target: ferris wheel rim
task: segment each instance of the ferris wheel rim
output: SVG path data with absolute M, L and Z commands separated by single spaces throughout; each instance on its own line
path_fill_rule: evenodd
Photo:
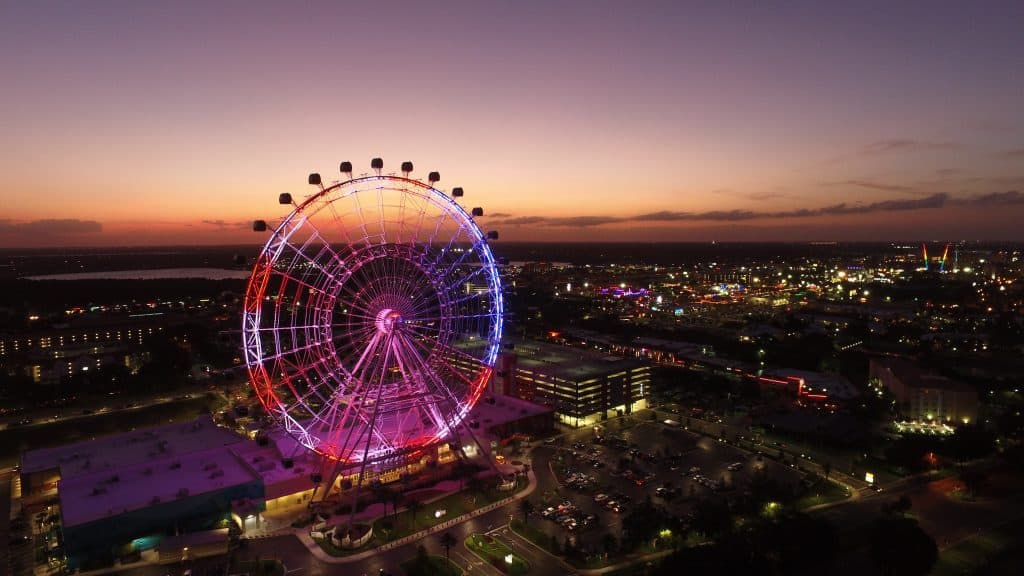
M 378 175 L 353 178 L 326 186 L 300 203 L 276 227 L 262 248 L 247 285 L 246 304 L 247 310 L 243 322 L 243 334 L 248 338 L 251 334 L 260 344 L 261 318 L 262 308 L 251 306 L 253 298 L 263 300 L 269 279 L 277 273 L 273 268 L 281 252 L 268 256 L 275 242 L 289 233 L 287 226 L 299 215 L 330 195 L 349 187 L 330 202 L 339 200 L 369 190 L 357 188 L 360 184 L 377 182 L 397 186 L 388 190 L 401 194 L 414 194 L 447 213 L 457 216 L 460 221 L 459 230 L 471 233 L 474 241 L 470 249 L 478 258 L 480 267 L 485 273 L 490 309 L 485 313 L 467 318 L 490 319 L 485 352 L 481 357 L 472 357 L 480 364 L 476 380 L 466 382 L 468 396 L 463 398 L 458 411 L 454 416 L 455 423 L 463 421 L 470 408 L 477 403 L 492 372 L 500 342 L 503 302 L 496 261 L 480 228 L 464 208 L 437 188 L 414 179 L 390 175 Z M 268 409 L 281 403 L 273 394 L 273 377 L 267 373 L 263 358 L 258 354 L 253 357 L 250 345 L 246 350 L 246 362 L 255 387 L 265 386 L 264 394 L 259 394 L 259 399 Z M 275 419 L 303 445 L 322 454 L 321 440 L 312 438 L 304 425 L 286 411 L 277 411 Z M 402 336 L 394 336 L 389 346 L 398 341 L 415 353 L 417 349 Z M 450 431 L 443 427 L 438 435 L 423 445 L 437 443 Z M 405 330 L 421 335 L 417 331 L 423 328 L 412 319 Z M 439 322 L 444 318 L 439 309 L 435 316 L 420 319 Z M 418 360 L 420 370 L 426 372 L 428 367 L 427 360 Z M 372 250 L 373 244 L 366 235 L 364 250 Z M 367 346 L 373 345 L 373 336 L 368 332 L 361 337 L 370 339 Z M 294 330 L 294 327 L 276 326 L 272 330 Z M 359 261 L 356 270 L 374 259 Z M 341 454 L 323 454 L 330 456 L 341 458 Z M 454 369 L 451 374 L 463 375 Z M 382 392 L 384 388 L 381 383 L 378 387 Z M 382 344 L 379 336 L 376 345 Z M 282 246 L 288 242 L 286 235 Z

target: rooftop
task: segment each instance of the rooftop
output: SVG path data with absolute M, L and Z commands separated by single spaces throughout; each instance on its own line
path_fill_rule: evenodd
M 774 369 L 766 371 L 765 375 L 778 378 L 794 377 L 803 380 L 804 392 L 813 393 L 823 393 L 832 398 L 843 400 L 847 400 L 860 396 L 860 391 L 847 379 L 841 375 L 793 369 Z
M 552 412 L 552 408 L 501 394 L 493 396 L 494 404 L 490 403 L 486 398 L 481 400 L 470 413 L 469 418 L 477 420 L 481 423 L 482 428 L 487 429 L 533 415 Z
M 98 437 L 90 440 L 49 448 L 27 451 L 22 458 L 22 472 L 27 473 L 59 468 L 62 481 L 81 475 L 114 470 L 135 464 L 199 451 L 215 447 L 225 447 L 245 441 L 243 437 L 215 425 L 210 416 L 206 415 L 189 421 L 156 426 L 125 433 Z
M 598 353 L 582 349 L 561 346 L 534 341 L 516 341 L 514 349 L 517 359 L 517 369 L 541 373 L 570 381 L 577 382 L 610 375 L 647 366 L 646 362 Z
M 75 526 L 136 510 L 259 480 L 226 446 L 215 446 L 204 450 L 183 454 L 161 456 L 153 460 L 119 467 L 114 470 L 101 470 L 68 478 L 63 476 L 58 487 L 64 526 Z
M 886 367 L 906 386 L 917 388 L 937 388 L 950 390 L 973 391 L 973 388 L 962 382 L 957 381 L 938 374 L 923 371 L 917 364 L 905 360 L 894 358 L 883 358 L 871 360 Z

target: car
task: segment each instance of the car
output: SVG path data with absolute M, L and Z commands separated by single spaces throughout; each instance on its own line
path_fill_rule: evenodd
M 874 483 L 872 483 L 868 485 L 870 489 L 876 492 L 880 492 L 882 491 L 882 487 Z

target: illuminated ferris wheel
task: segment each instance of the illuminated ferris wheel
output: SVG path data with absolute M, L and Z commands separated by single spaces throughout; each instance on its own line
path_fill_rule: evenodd
M 452 188 L 450 196 L 435 187 L 440 175 L 431 171 L 427 183 L 410 178 L 411 162 L 402 163 L 402 176 L 381 174 L 383 161 L 372 159 L 372 173 L 353 177 L 351 162 L 341 163 L 342 181 L 324 185 L 319 174 L 311 174 L 308 182 L 319 190 L 301 203 L 282 193 L 279 201 L 294 208 L 272 231 L 254 266 L 245 295 L 242 332 L 245 358 L 254 390 L 269 415 L 303 446 L 343 466 L 411 456 L 449 437 L 478 401 L 492 373 L 502 328 L 502 296 L 498 267 L 486 240 L 498 238 L 496 232 L 483 233 L 473 218 L 484 215 L 480 207 L 466 212 L 454 199 L 462 196 L 462 188 Z M 255 221 L 256 231 L 269 230 L 265 221 Z

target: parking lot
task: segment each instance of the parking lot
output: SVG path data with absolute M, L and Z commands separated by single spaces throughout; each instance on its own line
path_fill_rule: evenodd
M 597 546 L 606 532 L 620 539 L 622 519 L 636 503 L 648 498 L 677 516 L 688 517 L 695 502 L 705 497 L 727 498 L 744 490 L 755 473 L 762 471 L 779 484 L 796 484 L 801 477 L 798 471 L 768 458 L 746 452 L 720 440 L 694 434 L 684 429 L 659 422 L 643 422 L 620 429 L 615 423 L 608 427 L 580 429 L 569 432 L 537 450 L 538 464 L 547 460 L 561 487 L 555 495 L 549 490 L 534 511 L 541 527 L 558 538 Z

